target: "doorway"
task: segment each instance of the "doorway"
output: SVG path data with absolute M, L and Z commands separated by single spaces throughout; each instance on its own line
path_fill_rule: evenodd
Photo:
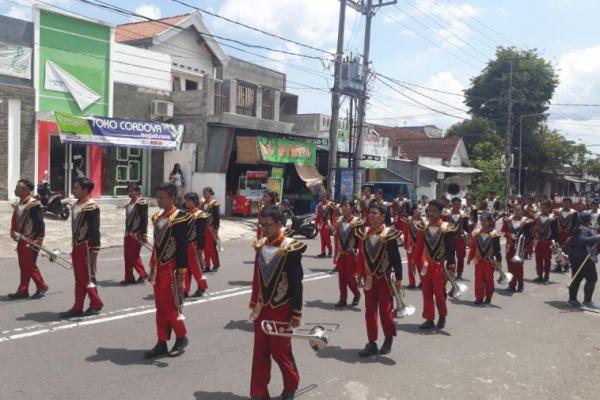
M 59 135 L 50 135 L 49 180 L 51 191 L 63 191 L 70 195 L 72 183 L 76 178 L 86 176 L 88 170 L 88 166 L 87 162 L 88 158 L 86 145 L 68 144 L 61 143 Z

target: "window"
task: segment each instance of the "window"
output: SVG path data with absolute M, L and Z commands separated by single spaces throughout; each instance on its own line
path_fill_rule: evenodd
M 198 82 L 186 79 L 185 84 L 185 89 L 186 91 L 197 90 L 198 88 Z
M 263 89 L 262 96 L 263 101 L 262 116 L 263 119 L 274 120 L 274 91 L 270 89 Z
M 246 83 L 242 82 L 238 82 L 237 89 L 236 113 L 242 115 L 255 116 L 256 89 L 256 87 Z
M 215 81 L 214 86 L 214 102 L 215 100 L 214 109 L 214 114 L 220 114 L 224 112 L 229 112 L 229 89 L 224 82 L 220 81 Z
M 181 91 L 181 81 L 179 77 L 173 77 L 173 85 L 172 89 L 174 92 Z

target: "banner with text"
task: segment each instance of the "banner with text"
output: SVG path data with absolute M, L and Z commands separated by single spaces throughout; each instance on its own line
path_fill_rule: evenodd
M 60 133 L 61 143 L 89 144 L 107 146 L 121 146 L 165 150 L 180 150 L 184 129 L 183 125 L 177 125 L 152 121 L 143 121 L 117 118 L 93 117 L 80 117 L 68 114 L 55 112 L 55 116 Z
M 371 129 L 365 137 L 363 143 L 363 155 L 368 156 L 375 156 L 379 157 L 379 161 L 373 160 L 362 160 L 361 164 L 363 168 L 372 169 L 387 168 L 388 148 L 388 138 L 386 137 L 379 136 Z M 350 139 L 348 130 L 338 130 L 338 151 L 345 152 L 350 152 L 349 147 Z M 356 146 L 356 136 L 353 136 L 352 141 L 352 154 Z
M 314 144 L 278 138 L 269 138 L 258 136 L 257 140 L 263 161 L 275 163 L 309 164 L 316 164 L 316 148 Z

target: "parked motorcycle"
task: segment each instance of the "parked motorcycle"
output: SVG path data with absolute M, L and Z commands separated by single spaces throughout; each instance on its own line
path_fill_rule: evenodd
M 318 233 L 316 224 L 315 215 L 311 213 L 298 216 L 293 215 L 291 216 L 292 224 L 291 228 L 294 235 L 299 235 L 303 236 L 308 239 L 314 238 Z
M 48 180 L 48 172 L 46 171 L 44 178 L 37 186 L 37 197 L 41 202 L 44 213 L 58 218 L 62 220 L 67 220 L 70 214 L 68 206 L 68 201 L 66 193 L 63 191 L 57 191 L 55 192 L 51 191 Z

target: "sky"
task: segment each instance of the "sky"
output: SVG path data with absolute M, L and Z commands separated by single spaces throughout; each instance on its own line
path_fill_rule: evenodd
M 514 46 L 524 49 L 535 49 L 555 66 L 560 82 L 551 103 L 600 105 L 600 29 L 597 18 L 600 13 L 600 0 L 398 0 L 397 4 L 380 8 L 373 19 L 371 46 L 372 70 L 401 82 L 405 87 L 388 82 L 389 87 L 377 79 L 372 79 L 367 120 L 396 127 L 432 124 L 445 129 L 467 117 L 461 93 L 494 55 L 497 46 Z M 202 8 L 248 25 L 333 53 L 336 47 L 339 4 L 338 0 L 181 0 L 190 5 Z M 252 55 L 224 46 L 225 53 L 287 73 L 289 92 L 299 94 L 299 113 L 331 113 L 330 97 L 333 69 L 330 55 L 262 34 L 205 14 L 204 19 L 211 33 L 288 52 L 317 57 L 313 59 L 273 51 L 246 48 Z M 593 153 L 600 153 L 600 107 L 557 106 L 550 108 L 549 126 L 558 129 L 570 140 L 586 144 Z M 172 0 L 103 0 L 151 18 L 166 17 L 190 12 L 195 10 Z M 44 0 L 56 6 L 115 24 L 130 22 L 131 18 L 88 5 L 79 0 Z M 365 19 L 350 8 L 346 12 L 345 53 L 362 54 Z M 0 0 L 0 13 L 23 19 L 31 19 L 31 0 Z

